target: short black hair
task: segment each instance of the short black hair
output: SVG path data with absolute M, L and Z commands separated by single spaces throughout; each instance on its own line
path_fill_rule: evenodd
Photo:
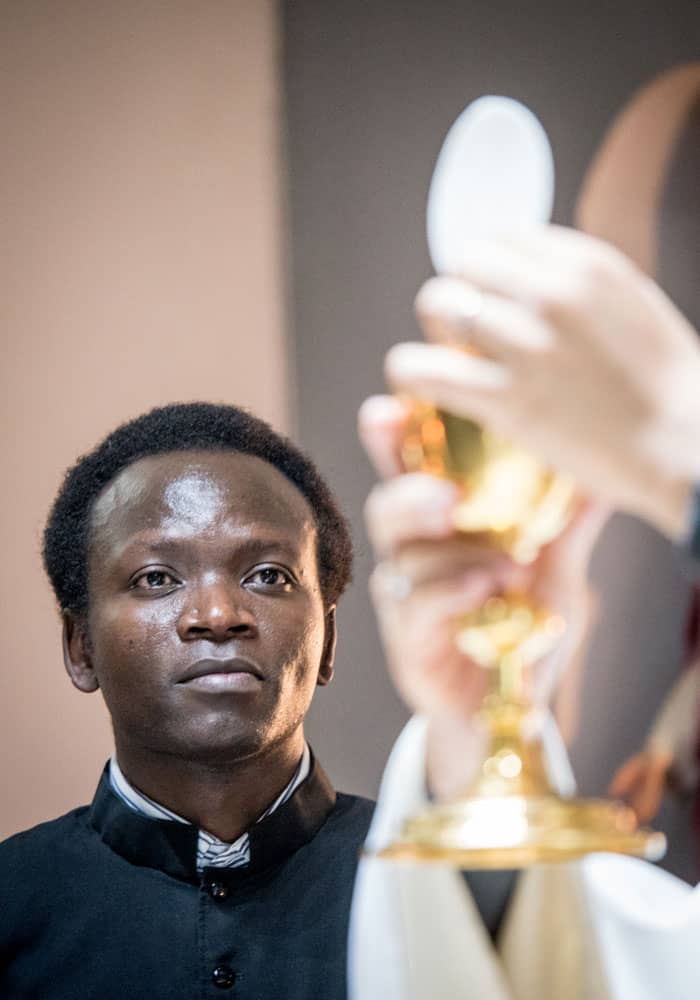
M 156 408 L 119 426 L 91 451 L 83 456 L 68 470 L 50 511 L 44 533 L 43 554 L 44 565 L 61 610 L 85 613 L 88 607 L 88 565 L 90 518 L 95 501 L 108 484 L 124 469 L 143 457 L 188 450 L 232 451 L 259 457 L 278 469 L 305 497 L 312 510 L 317 530 L 317 557 L 321 590 L 326 608 L 334 605 L 351 579 L 352 544 L 348 525 L 331 491 L 312 462 L 288 439 L 276 432 L 265 422 L 239 407 L 201 402 L 172 404 Z

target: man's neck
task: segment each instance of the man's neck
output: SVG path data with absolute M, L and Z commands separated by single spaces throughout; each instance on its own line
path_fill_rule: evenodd
M 223 763 L 189 760 L 130 746 L 117 739 L 116 754 L 120 769 L 129 783 L 149 798 L 223 841 L 231 843 L 251 827 L 280 794 L 291 780 L 302 756 L 304 744 L 303 731 L 299 730 L 292 739 L 253 756 Z

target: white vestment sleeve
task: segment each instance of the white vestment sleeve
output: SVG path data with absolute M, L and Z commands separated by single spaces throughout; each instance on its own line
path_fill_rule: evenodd
M 502 957 L 516 1000 L 536 1000 L 549 997 L 570 1000 L 696 1000 L 700 995 L 700 887 L 695 888 L 645 861 L 608 854 L 597 854 L 572 864 L 544 866 L 528 871 L 520 881 L 501 941 Z
M 360 862 L 351 915 L 348 967 L 350 1000 L 579 1000 L 696 1000 L 700 995 L 700 891 L 648 863 L 611 855 L 594 855 L 574 864 L 542 866 L 522 872 L 500 942 L 501 957 L 497 956 L 461 875 L 438 865 L 413 866 L 364 857 Z M 395 745 L 385 771 L 376 812 L 367 843 L 371 851 L 390 841 L 399 831 L 405 818 L 426 804 L 425 775 L 426 723 L 418 717 L 410 722 Z M 563 789 L 571 780 L 565 752 L 550 730 L 546 740 L 551 769 Z
M 348 966 L 350 1000 L 511 1000 L 495 951 L 462 877 L 452 869 L 437 865 L 413 865 L 364 856 L 360 862 L 351 911 Z M 369 852 L 389 843 L 400 831 L 405 819 L 427 804 L 425 781 L 426 722 L 418 716 L 410 721 L 393 749 L 383 776 L 377 808 L 367 842 Z

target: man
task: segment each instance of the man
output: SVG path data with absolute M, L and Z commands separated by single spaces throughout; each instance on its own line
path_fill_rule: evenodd
M 267 425 L 236 408 L 195 403 L 162 407 L 118 428 L 69 471 L 49 516 L 43 557 L 64 621 L 64 663 L 74 685 L 82 692 L 101 690 L 112 719 L 116 747 L 91 805 L 11 838 L 0 847 L 0 995 L 8 1000 L 164 997 L 337 998 L 344 998 L 348 913 L 357 858 L 373 808 L 367 800 L 336 793 L 304 741 L 304 718 L 316 687 L 331 680 L 335 642 L 335 606 L 350 577 L 352 543 L 333 497 L 311 462 Z

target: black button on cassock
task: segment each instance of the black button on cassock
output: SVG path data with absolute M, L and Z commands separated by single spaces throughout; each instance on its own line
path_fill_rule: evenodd
M 213 971 L 212 978 L 214 985 L 220 988 L 229 988 L 233 986 L 236 977 L 234 971 L 229 967 L 225 965 L 221 965 L 216 967 Z
M 226 898 L 228 894 L 228 887 L 223 883 L 214 881 L 216 882 L 209 883 L 207 888 L 211 897 L 218 900 L 222 900 Z

